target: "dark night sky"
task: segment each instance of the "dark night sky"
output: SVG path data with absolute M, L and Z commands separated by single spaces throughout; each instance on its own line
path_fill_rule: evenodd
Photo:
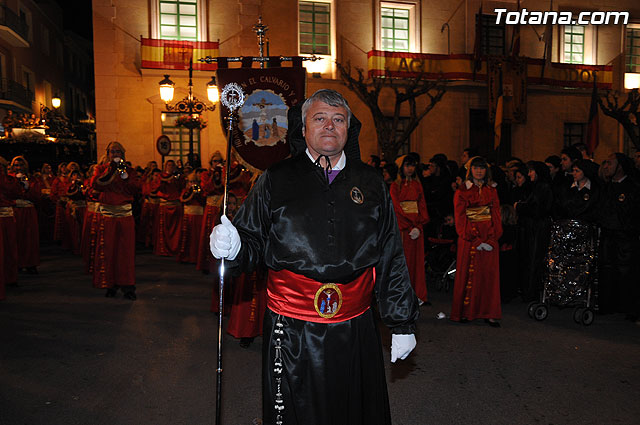
M 55 0 L 55 2 L 59 4 L 63 11 L 65 29 L 71 30 L 84 37 L 92 41 L 92 13 L 91 15 L 92 0 Z

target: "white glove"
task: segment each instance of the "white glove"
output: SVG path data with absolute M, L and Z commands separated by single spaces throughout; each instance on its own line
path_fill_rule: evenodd
M 420 235 L 420 230 L 417 228 L 413 228 L 409 233 L 410 238 L 413 240 L 417 239 Z
M 489 252 L 493 250 L 493 247 L 490 245 L 486 243 L 480 243 L 476 249 L 479 251 L 486 250 L 484 251 L 489 251 Z
M 416 339 L 414 334 L 392 334 L 391 351 L 391 362 L 395 363 L 398 358 L 402 360 L 406 359 L 409 354 L 416 346 Z
M 210 236 L 210 249 L 213 256 L 217 259 L 224 258 L 230 260 L 234 260 L 239 252 L 241 245 L 240 237 L 236 228 L 231 223 L 227 217 L 224 214 L 221 218 L 221 223 L 215 226 Z

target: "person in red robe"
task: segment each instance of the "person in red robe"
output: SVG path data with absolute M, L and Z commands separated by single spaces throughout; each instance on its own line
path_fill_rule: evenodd
M 85 265 L 85 271 L 89 274 L 93 274 L 93 269 L 95 254 L 97 237 L 101 215 L 98 211 L 99 205 L 98 198 L 100 194 L 91 188 L 91 180 L 97 164 L 92 164 L 87 173 L 87 177 L 83 183 L 84 188 L 83 192 L 86 199 L 86 211 L 83 223 L 80 248 L 83 261 Z
M 70 173 L 69 178 L 71 184 L 67 191 L 67 196 L 68 200 L 66 206 L 66 212 L 65 216 L 67 220 L 67 228 L 69 232 L 69 248 L 74 255 L 81 255 L 81 247 L 82 231 L 87 207 L 84 184 L 84 180 L 80 172 L 76 170 Z
M 223 177 L 224 175 L 224 161 L 219 151 L 216 151 L 212 156 L 209 163 L 209 168 L 201 173 L 200 186 L 206 199 L 206 203 L 204 211 L 198 249 L 198 255 L 196 265 L 196 269 L 201 271 L 205 274 L 209 274 L 210 265 L 213 260 L 210 250 L 209 243 L 209 236 L 219 215 L 224 189 Z
M 35 206 L 39 199 L 41 194 L 39 185 L 37 179 L 30 178 L 28 164 L 26 160 L 23 156 L 16 156 L 12 161 L 10 167 L 11 171 L 10 175 L 16 178 L 21 184 L 23 188 L 19 198 L 15 200 L 14 215 L 16 224 L 18 253 L 17 254 L 19 270 L 25 270 L 32 274 L 37 274 L 37 268 L 40 263 L 40 248 L 39 244 L 40 240 L 38 216 L 37 210 Z
M 138 243 L 148 247 L 153 246 L 154 232 L 155 227 L 154 225 L 160 200 L 156 191 L 152 192 L 151 188 L 151 184 L 158 176 L 162 172 L 157 167 L 156 161 L 150 161 L 147 165 L 142 176 L 142 191 L 143 201 L 138 225 L 136 229 L 136 239 Z
M 80 168 L 78 163 L 74 162 L 69 162 L 66 167 L 66 183 L 64 187 L 67 191 L 61 193 L 61 199 L 64 200 L 64 205 L 62 213 L 62 227 L 61 244 L 62 248 L 69 251 L 73 251 L 74 247 L 74 243 L 73 238 L 75 234 L 71 228 L 74 219 L 71 215 L 71 213 L 74 209 L 70 202 L 68 195 L 68 191 L 73 182 L 71 176 L 73 172 L 79 172 Z
M 161 200 L 158 209 L 157 220 L 155 228 L 155 243 L 153 249 L 154 254 L 162 256 L 175 256 L 179 253 L 180 232 L 181 228 L 183 211 L 180 199 L 180 195 L 185 185 L 184 177 L 178 172 L 175 161 L 169 160 L 165 162 L 164 170 L 151 184 L 151 191 L 156 191 Z
M 480 318 L 485 319 L 491 326 L 500 327 L 501 311 L 499 265 L 499 239 L 503 232 L 498 194 L 492 183 L 488 164 L 484 158 L 476 157 L 471 160 L 467 169 L 467 179 L 456 191 L 454 197 L 454 206 L 456 231 L 459 236 L 458 243 L 456 269 L 451 316 L 452 321 L 465 322 Z
M 5 291 L 6 285 L 17 284 L 18 270 L 16 227 L 13 206 L 15 206 L 15 200 L 21 196 L 23 189 L 18 179 L 7 174 L 8 163 L 4 158 L 0 157 L 0 300 L 4 300 L 6 296 Z
M 51 190 L 51 199 L 55 204 L 54 226 L 53 233 L 53 240 L 59 243 L 61 243 L 64 231 L 64 215 L 66 204 L 66 194 L 69 184 L 67 176 L 67 163 L 61 163 L 58 167 L 57 174 L 52 183 Z
M 55 204 L 51 198 L 51 194 L 52 184 L 55 177 L 52 172 L 51 164 L 44 163 L 40 171 L 36 177 L 38 181 L 38 186 L 40 189 L 40 194 L 36 208 L 37 212 L 38 212 L 40 236 L 41 240 L 53 241 L 53 231 L 55 223 Z
M 188 176 L 187 185 L 180 196 L 180 200 L 183 205 L 183 213 L 180 243 L 180 248 L 177 257 L 178 261 L 184 263 L 197 263 L 198 249 L 203 218 L 205 201 L 200 184 L 200 176 L 198 172 L 194 171 Z
M 412 286 L 419 300 L 419 305 L 428 302 L 424 261 L 424 239 L 423 226 L 429 222 L 429 218 L 422 186 L 416 175 L 417 162 L 414 157 L 406 155 L 399 170 L 399 178 L 389 187 L 403 243 L 404 252 Z
M 119 142 L 113 141 L 107 147 L 106 161 L 97 166 L 91 181 L 91 187 L 99 193 L 99 211 L 101 216 L 96 248 L 93 278 L 94 288 L 107 288 L 106 297 L 115 297 L 120 287 L 126 299 L 135 300 L 135 223 L 132 211 L 132 203 L 136 194 L 140 192 L 141 184 L 136 171 L 125 164 L 125 149 Z

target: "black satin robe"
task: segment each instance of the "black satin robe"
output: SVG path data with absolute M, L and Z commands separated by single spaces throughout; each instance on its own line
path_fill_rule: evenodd
M 376 279 L 374 293 L 382 320 L 396 334 L 414 333 L 418 313 L 417 298 L 411 287 L 398 228 L 389 192 L 378 172 L 360 161 L 348 159 L 345 167 L 330 185 L 324 178 L 323 171 L 303 153 L 272 166 L 261 176 L 233 220 L 242 240 L 242 247 L 235 261 L 230 263 L 246 272 L 262 260 L 269 269 L 277 270 L 286 269 L 322 282 L 346 283 L 352 281 L 370 267 L 374 267 Z M 283 356 L 282 389 L 285 409 L 281 413 L 286 425 L 391 424 L 380 340 L 371 309 L 354 319 L 334 324 L 307 322 L 275 314 L 268 309 L 265 316 L 263 354 L 263 416 L 265 425 L 275 423 L 274 401 L 276 390 L 274 371 L 275 336 L 272 330 L 279 319 L 284 325 L 284 335 L 280 336 Z M 363 195 L 361 204 L 354 201 L 357 190 Z

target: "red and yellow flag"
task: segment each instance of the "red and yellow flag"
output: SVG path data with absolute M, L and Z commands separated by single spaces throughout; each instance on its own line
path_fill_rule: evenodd
M 208 64 L 198 60 L 207 56 L 214 57 L 219 57 L 219 42 L 200 42 L 154 39 L 142 38 L 141 47 L 141 64 L 142 68 L 164 69 L 188 69 L 190 58 L 193 62 L 193 70 L 217 70 L 217 63 Z

